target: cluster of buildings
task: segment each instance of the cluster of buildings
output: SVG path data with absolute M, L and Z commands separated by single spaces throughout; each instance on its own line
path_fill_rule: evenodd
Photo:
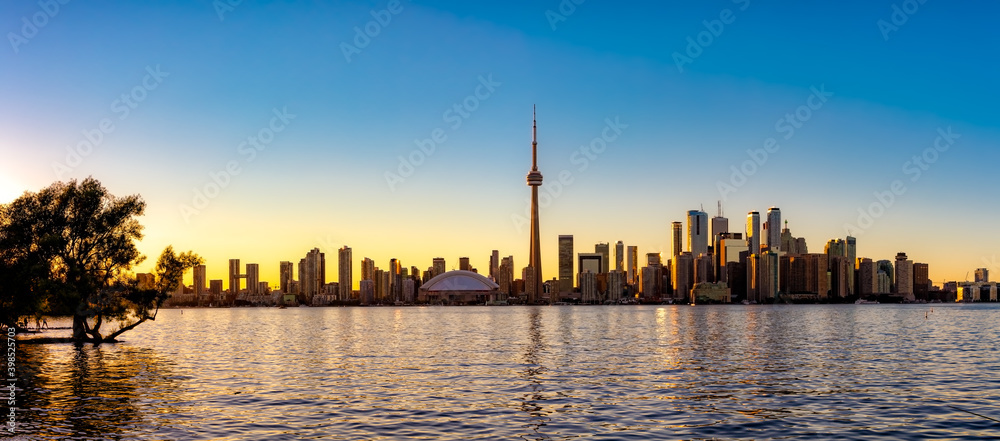
M 327 282 L 325 254 L 318 249 L 311 250 L 295 265 L 289 261 L 280 262 L 280 286 L 273 288 L 259 278 L 259 265 L 252 263 L 241 267 L 239 258 L 229 260 L 229 288 L 223 292 L 222 280 L 212 280 L 206 285 L 204 265 L 195 268 L 193 287 L 181 287 L 169 300 L 175 304 L 218 305 L 306 304 L 310 305 L 443 303 L 448 304 L 547 304 L 565 302 L 595 304 L 624 303 L 706 303 L 839 302 L 861 300 L 916 302 L 951 301 L 997 301 L 997 285 L 989 281 L 987 269 L 977 269 L 975 282 L 948 282 L 941 289 L 930 284 L 928 264 L 916 263 L 901 251 L 891 260 L 876 260 L 857 256 L 857 238 L 829 239 L 821 253 L 810 253 L 805 239 L 793 236 L 777 207 L 771 207 L 763 216 L 757 211 L 748 212 L 745 228 L 730 229 L 729 219 L 723 216 L 720 202 L 718 215 L 710 219 L 702 209 L 687 212 L 687 229 L 681 221 L 671 223 L 672 250 L 669 256 L 647 252 L 644 266 L 640 267 L 638 248 L 619 241 L 614 245 L 614 265 L 609 243 L 596 243 L 593 253 L 575 253 L 573 235 L 558 235 L 558 277 L 543 282 L 542 276 L 537 192 L 544 180 L 537 163 L 537 124 L 532 119 L 532 166 L 525 180 L 531 189 L 530 251 L 528 264 L 517 272 L 513 256 L 500 257 L 498 249 L 491 251 L 488 276 L 479 275 L 466 256 L 459 259 L 459 270 L 447 271 L 444 258 L 434 258 L 428 270 L 404 267 L 398 259 L 390 259 L 387 269 L 376 267 L 373 259 L 363 258 L 358 290 L 353 289 L 351 248 L 345 246 L 338 251 L 338 282 Z

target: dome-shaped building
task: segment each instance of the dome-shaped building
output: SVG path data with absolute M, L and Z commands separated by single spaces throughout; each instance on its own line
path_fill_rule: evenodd
M 453 304 L 462 304 L 486 302 L 498 294 L 499 286 L 488 278 L 474 272 L 461 270 L 455 270 L 443 273 L 429 280 L 421 286 L 418 300 L 422 302 Z

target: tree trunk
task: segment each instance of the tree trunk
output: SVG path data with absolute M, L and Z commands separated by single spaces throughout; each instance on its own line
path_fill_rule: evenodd
M 73 339 L 81 342 L 87 340 L 86 325 L 86 317 L 78 315 L 74 315 L 73 326 Z

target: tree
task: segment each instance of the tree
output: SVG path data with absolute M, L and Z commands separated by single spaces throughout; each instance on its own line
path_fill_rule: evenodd
M 26 193 L 11 203 L 0 207 L 0 305 L 13 307 L 6 315 L 42 312 L 49 315 L 73 317 L 73 339 L 77 341 L 107 342 L 147 320 L 155 320 L 156 312 L 187 267 L 200 264 L 200 258 L 190 252 L 176 255 L 171 246 L 164 250 L 157 265 L 158 280 L 151 286 L 140 286 L 130 269 L 144 260 L 135 243 L 142 238 L 142 227 L 136 218 L 144 213 L 145 203 L 138 195 L 115 197 L 95 179 L 88 178 L 82 182 L 56 183 L 36 193 Z M 119 326 L 105 337 L 100 330 L 105 323 L 115 323 Z M 13 323 L 10 317 L 2 316 L 6 323 Z

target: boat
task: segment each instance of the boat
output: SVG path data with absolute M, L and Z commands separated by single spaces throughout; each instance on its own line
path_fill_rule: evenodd
M 855 303 L 856 305 L 865 304 L 879 304 L 879 302 L 877 301 L 871 301 L 863 299 L 858 299 Z

